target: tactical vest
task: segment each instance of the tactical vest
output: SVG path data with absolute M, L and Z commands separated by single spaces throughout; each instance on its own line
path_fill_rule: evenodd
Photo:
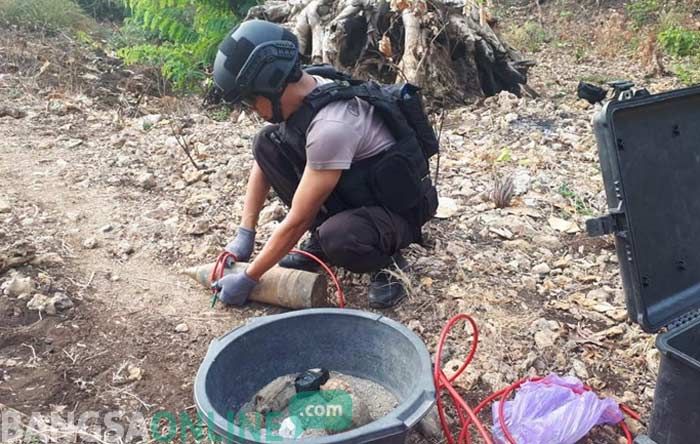
M 401 85 L 381 85 L 375 82 L 355 80 L 326 64 L 304 68 L 307 73 L 328 78 L 335 81 L 318 87 L 305 98 L 301 107 L 280 126 L 273 140 L 280 145 L 282 152 L 295 167 L 299 179 L 306 164 L 306 134 L 312 120 L 323 107 L 333 102 L 358 97 L 368 102 L 381 117 L 396 141 L 390 148 L 369 158 L 353 162 L 349 170 L 344 170 L 336 187 L 324 204 L 322 211 L 331 216 L 345 210 L 365 206 L 382 206 L 406 218 L 414 228 L 417 242 L 421 240 L 421 227 L 434 216 L 437 206 L 437 191 L 431 180 L 428 159 L 439 151 L 438 142 L 423 110 L 417 88 L 409 84 Z

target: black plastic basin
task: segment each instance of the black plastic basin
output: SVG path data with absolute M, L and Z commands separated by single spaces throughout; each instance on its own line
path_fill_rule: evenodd
M 658 444 L 686 444 L 698 442 L 700 433 L 700 360 L 700 318 L 662 334 L 657 337 L 657 346 L 661 353 L 661 358 L 648 434 Z
M 401 324 L 380 315 L 349 309 L 310 309 L 260 318 L 213 341 L 197 375 L 194 388 L 195 401 L 200 414 L 209 421 L 209 428 L 227 442 L 242 443 L 263 443 L 265 438 L 253 436 L 245 430 L 229 423 L 227 418 L 264 386 L 279 376 L 301 372 L 310 368 L 321 367 L 373 381 L 383 386 L 395 395 L 399 405 L 384 417 L 359 428 L 329 436 L 274 442 L 323 444 L 330 443 L 404 443 L 408 433 L 428 412 L 436 401 L 429 353 L 420 338 Z

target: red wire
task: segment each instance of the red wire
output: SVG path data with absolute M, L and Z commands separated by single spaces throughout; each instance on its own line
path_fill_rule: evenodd
M 444 434 L 449 444 L 454 444 L 455 440 L 449 428 L 442 400 L 440 394 L 441 390 L 446 389 L 457 409 L 462 427 L 458 437 L 458 443 L 469 442 L 468 427 L 471 422 L 475 424 L 478 431 L 487 444 L 493 443 L 480 420 L 477 418 L 476 414 L 454 388 L 452 384 L 456 378 L 460 376 L 471 362 L 476 352 L 479 334 L 476 322 L 469 315 L 461 314 L 450 319 L 441 332 L 436 353 L 434 369 L 434 378 L 437 395 L 437 405 L 439 417 Z M 463 320 L 467 322 L 472 326 L 473 336 L 470 352 L 462 365 L 452 377 L 448 378 L 442 370 L 441 361 L 443 349 L 449 333 L 457 322 Z
M 638 422 L 641 422 L 641 418 L 640 415 L 629 407 L 623 404 L 619 404 L 622 411 L 632 418 Z
M 313 260 L 319 264 L 329 276 L 333 282 L 336 288 L 336 292 L 338 303 L 339 308 L 345 308 L 345 296 L 341 286 L 335 273 L 320 259 L 314 255 L 305 251 L 297 249 L 292 249 L 291 252 L 303 255 Z
M 444 388 L 452 400 L 460 420 L 460 428 L 456 444 L 471 444 L 471 437 L 469 433 L 469 427 L 474 424 L 485 443 L 492 444 L 493 440 L 487 433 L 483 424 L 476 415 L 498 398 L 498 419 L 508 444 L 517 444 L 509 430 L 505 420 L 505 400 L 525 382 L 535 382 L 542 381 L 542 377 L 526 378 L 522 379 L 507 387 L 490 395 L 478 404 L 475 409 L 471 409 L 465 401 L 452 385 L 453 381 L 462 374 L 473 359 L 478 345 L 479 334 L 476 322 L 469 316 L 465 314 L 459 314 L 448 321 L 441 333 L 435 358 L 434 371 L 434 378 L 437 395 L 437 408 L 444 435 L 449 444 L 455 444 L 454 437 L 447 420 L 441 393 Z M 473 333 L 470 350 L 463 364 L 452 377 L 447 378 L 442 369 L 441 361 L 443 348 L 449 333 L 456 323 L 463 319 L 471 325 Z M 633 438 L 628 426 L 623 419 L 619 424 L 628 444 L 633 444 Z M 620 409 L 630 417 L 638 421 L 640 420 L 640 416 L 626 405 L 620 404 Z M 584 385 L 584 390 L 593 391 L 590 387 Z
M 212 284 L 217 281 L 223 277 L 227 262 L 229 258 L 236 262 L 238 261 L 235 255 L 226 251 L 219 254 L 210 275 L 210 281 Z M 216 289 L 212 289 L 213 292 L 216 293 Z

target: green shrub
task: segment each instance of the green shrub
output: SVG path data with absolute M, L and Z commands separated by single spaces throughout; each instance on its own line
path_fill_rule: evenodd
M 113 48 L 119 49 L 131 47 L 154 42 L 158 40 L 158 34 L 144 29 L 134 22 L 131 17 L 124 18 L 124 20 L 118 30 L 110 36 L 109 43 Z
M 8 25 L 12 25 L 39 30 L 47 32 L 89 30 L 93 27 L 93 22 L 73 0 L 0 0 L 0 21 Z
M 700 31 L 695 31 L 684 28 L 680 26 L 672 26 L 659 33 L 658 37 L 659 41 L 668 54 L 677 57 L 686 57 L 700 54 Z
M 255 0 L 232 2 L 228 0 L 125 0 L 131 15 L 127 22 L 151 35 L 146 42 L 128 42 L 133 36 L 124 35 L 125 44 L 118 51 L 118 55 L 128 63 L 148 63 L 161 66 L 163 75 L 172 82 L 176 88 L 187 89 L 201 87 L 205 77 L 204 70 L 213 63 L 217 47 L 225 35 L 256 2 Z M 235 10 L 231 10 L 231 4 L 236 5 Z
M 228 106 L 224 105 L 219 105 L 208 111 L 208 115 L 214 120 L 218 122 L 223 122 L 229 119 L 231 114 L 231 110 Z
M 684 13 L 681 8 L 680 10 L 677 5 L 676 7 L 665 9 L 660 15 L 658 19 L 658 29 L 664 30 L 685 23 L 690 15 L 689 13 Z
M 102 20 L 121 21 L 124 17 L 126 11 L 125 9 L 123 0 L 75 0 L 87 14 L 97 19 Z
M 648 24 L 657 20 L 663 8 L 663 3 L 659 0 L 633 0 L 626 5 L 627 13 L 636 26 L 639 27 Z
M 592 209 L 587 200 L 574 191 L 569 184 L 565 182 L 560 187 L 558 191 L 560 195 L 569 201 L 572 206 L 575 210 L 577 214 L 588 216 L 592 215 L 593 213 Z
M 676 24 L 677 25 L 671 25 L 658 34 L 658 41 L 666 53 L 673 58 L 673 62 L 671 68 L 681 81 L 687 85 L 691 85 L 700 83 L 700 32 L 683 27 Z
M 700 56 L 692 61 L 685 63 L 677 64 L 672 67 L 675 73 L 682 82 L 687 85 L 696 85 L 700 84 Z
M 537 52 L 541 50 L 543 45 L 552 41 L 552 34 L 538 23 L 533 21 L 528 21 L 523 25 L 511 30 L 507 34 L 507 40 L 516 48 L 525 50 L 529 52 Z

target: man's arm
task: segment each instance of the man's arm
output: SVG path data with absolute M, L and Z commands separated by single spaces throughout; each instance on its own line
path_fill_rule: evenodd
M 256 161 L 254 161 L 252 169 L 248 181 L 241 222 L 241 226 L 250 230 L 255 231 L 259 215 L 263 207 L 270 188 L 270 184 Z
M 262 275 L 280 261 L 295 245 L 305 232 L 309 229 L 322 205 L 338 183 L 343 170 L 314 170 L 307 167 L 303 174 L 299 185 L 294 196 L 290 211 L 274 232 L 260 253 L 245 271 L 252 279 L 259 280 Z

